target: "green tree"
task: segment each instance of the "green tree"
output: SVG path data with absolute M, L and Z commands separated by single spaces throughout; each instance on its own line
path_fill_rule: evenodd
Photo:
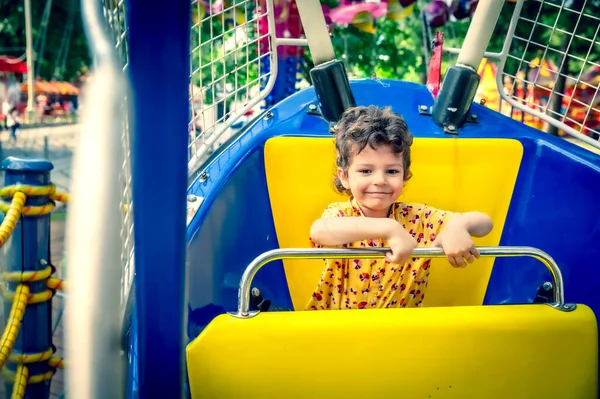
M 600 15 L 600 1 L 567 0 L 563 3 L 567 10 L 556 7 L 563 2 L 557 0 L 545 2 L 529 1 L 525 3 L 516 31 L 505 70 L 512 74 L 525 67 L 528 62 L 543 54 L 559 66 L 562 60 L 561 47 L 569 53 L 567 65 L 569 71 L 578 71 L 585 67 L 583 60 L 587 60 L 587 66 L 594 62 L 598 63 L 600 56 L 600 48 L 596 47 L 588 55 L 591 45 L 591 39 L 597 34 L 598 20 L 595 16 Z M 381 18 L 376 21 L 374 34 L 361 31 L 354 27 L 332 26 L 332 40 L 337 57 L 344 60 L 349 71 L 354 77 L 363 77 L 374 76 L 420 82 L 426 77 L 425 60 L 425 52 L 430 52 L 423 42 L 423 31 L 433 34 L 435 30 L 424 29 L 417 3 L 411 16 L 398 22 Z M 514 3 L 506 2 L 488 46 L 488 51 L 499 52 L 502 48 L 515 5 Z M 460 48 L 469 27 L 470 19 L 447 23 L 442 29 L 444 33 L 444 47 Z M 442 70 L 453 64 L 457 58 L 444 53 Z M 332 8 L 339 5 L 339 0 L 322 0 L 322 3 Z M 308 67 L 304 75 L 308 78 L 308 69 L 313 66 L 308 53 L 306 57 Z M 563 32 L 575 31 L 575 35 L 571 41 L 571 35 Z M 580 11 L 584 12 L 575 30 Z M 538 20 L 534 30 L 532 26 L 531 20 Z M 531 38 L 529 45 L 525 41 L 517 38 Z M 552 29 L 556 24 L 559 29 Z
M 332 41 L 338 58 L 343 60 L 352 76 L 357 77 L 373 76 L 423 82 L 426 76 L 425 60 L 428 56 L 428 47 L 423 42 L 423 29 L 417 2 L 413 15 L 397 22 L 381 18 L 376 21 L 374 35 L 352 27 L 332 26 Z M 513 40 L 505 71 L 511 75 L 537 56 L 543 55 L 572 74 L 594 63 L 600 62 L 600 52 L 597 46 L 589 52 L 591 45 L 589 39 L 596 35 L 598 20 L 590 17 L 581 17 L 580 23 L 576 24 L 579 13 L 560 11 L 554 4 L 561 4 L 559 0 L 541 3 L 536 1 L 525 2 L 523 18 L 517 26 L 516 37 L 533 38 L 529 46 L 522 40 Z M 216 80 L 238 89 L 259 77 L 259 66 L 255 32 L 251 30 L 245 33 L 251 38 L 250 45 L 227 50 L 225 44 L 233 35 L 233 26 L 229 21 L 234 15 L 221 13 L 207 19 L 200 25 L 192 26 L 192 59 L 193 83 L 198 84 Z M 61 47 L 67 22 L 74 12 L 75 18 L 64 71 L 62 78 L 67 80 L 75 78 L 86 70 L 91 60 L 82 27 L 79 2 L 75 0 L 52 0 L 52 7 L 47 27 L 44 53 L 37 59 L 37 73 L 44 79 L 51 79 L 58 63 L 57 52 Z M 0 0 L 0 48 L 7 49 L 3 54 L 17 56 L 23 55 L 25 46 L 23 1 Z M 515 4 L 506 2 L 488 47 L 488 51 L 500 51 Z M 470 22 L 464 19 L 444 26 L 445 46 L 460 47 Z M 564 5 L 576 11 L 583 9 L 583 15 L 600 15 L 600 6 L 598 0 L 566 0 Z M 33 39 L 38 40 L 46 0 L 32 0 Z M 308 72 L 312 65 L 310 54 L 306 51 L 303 75 L 310 81 Z M 455 57 L 444 54 L 443 71 L 455 61 Z M 551 29 L 556 23 L 563 30 L 576 30 L 574 39 L 560 30 Z M 339 4 L 339 0 L 321 0 L 332 9 Z M 561 49 L 568 51 L 568 62 L 562 62 Z M 532 24 L 525 19 L 535 20 L 539 21 L 532 34 Z M 206 44 L 210 37 L 215 38 L 210 46 Z M 241 74 L 239 66 L 248 65 Z M 210 98 L 213 93 L 212 88 L 206 91 Z M 197 5 L 193 5 L 193 13 L 198 13 Z M 252 9 L 238 11 L 250 13 Z
M 252 15 L 254 8 L 252 2 L 245 2 L 243 7 L 205 16 L 203 10 L 193 3 L 192 10 L 191 44 L 192 42 L 191 61 L 192 83 L 204 89 L 204 102 L 211 105 L 218 98 L 225 98 L 226 103 L 246 99 L 249 94 L 245 89 L 257 80 L 260 66 L 257 35 L 253 28 L 253 24 L 236 24 L 235 20 L 244 15 Z
M 51 80 L 57 67 L 62 70 L 57 77 L 62 80 L 73 80 L 82 74 L 90 64 L 90 56 L 82 26 L 79 0 L 52 0 L 52 6 L 47 23 L 44 52 L 38 55 L 35 61 L 36 75 L 46 80 Z M 24 1 L 20 0 L 0 0 L 0 50 L 0 55 L 19 57 L 24 54 L 26 45 L 25 30 Z M 39 43 L 44 9 L 46 5 L 46 0 L 31 0 L 32 18 L 32 33 L 33 41 Z M 66 42 L 65 33 L 70 18 L 73 22 L 72 30 L 69 41 L 61 47 L 61 43 Z M 63 48 L 62 55 L 67 50 L 63 70 L 59 49 Z
M 429 45 L 423 41 L 423 25 L 420 18 L 419 4 L 415 4 L 413 14 L 399 21 L 395 21 L 384 18 L 380 18 L 375 21 L 375 33 L 364 32 L 351 25 L 347 26 L 333 25 L 331 30 L 332 41 L 337 58 L 344 60 L 348 72 L 354 78 L 374 77 L 396 79 L 415 82 L 425 82 L 427 74 L 426 65 L 426 58 L 429 52 Z M 442 28 L 445 34 L 444 46 L 459 47 L 468 27 L 468 22 L 460 21 Z M 310 54 L 305 54 L 305 63 L 306 67 L 303 76 L 310 81 L 309 72 L 313 65 Z M 322 3 L 331 8 L 338 7 L 339 0 L 322 0 Z M 443 70 L 449 65 L 449 57 L 445 56 Z

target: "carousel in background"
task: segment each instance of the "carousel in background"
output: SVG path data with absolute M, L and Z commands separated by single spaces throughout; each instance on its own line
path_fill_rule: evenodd
M 591 137 L 597 138 L 593 130 L 597 131 L 600 127 L 600 113 L 597 107 L 600 103 L 600 99 L 596 95 L 596 88 L 600 82 L 600 68 L 593 64 L 580 75 L 579 82 L 575 82 L 571 79 L 566 79 L 559 113 L 564 116 L 563 120 L 566 124 Z M 545 59 L 540 63 L 540 58 L 534 58 L 525 69 L 518 71 L 514 81 L 508 76 L 504 77 L 503 88 L 506 93 L 530 107 L 540 110 L 545 109 L 552 94 L 559 69 L 552 60 Z M 495 63 L 484 59 L 479 69 L 481 80 L 475 100 L 479 102 L 484 102 L 486 106 L 514 119 L 543 131 L 547 130 L 547 124 L 539 118 L 512 107 L 504 101 L 500 101 L 495 75 L 497 67 Z M 566 136 L 560 129 L 557 135 Z
M 32 92 L 34 96 L 33 102 L 35 109 L 35 122 L 54 122 L 72 118 L 75 114 L 78 107 L 80 88 L 75 84 L 62 81 L 46 81 L 39 78 L 33 79 L 33 88 Z M 25 62 L 17 58 L 5 56 L 0 56 L 0 104 L 5 102 L 16 109 L 20 118 L 24 121 L 29 95 L 29 85 L 25 77 L 28 70 Z M 0 119 L 4 120 L 3 112 L 0 108 Z

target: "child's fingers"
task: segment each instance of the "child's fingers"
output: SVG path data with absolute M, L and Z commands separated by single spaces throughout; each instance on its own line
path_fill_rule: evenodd
M 463 256 L 465 259 L 468 264 L 469 262 L 469 264 L 474 262 L 474 258 L 471 252 L 469 251 L 468 251 L 464 253 Z
M 448 255 L 447 257 L 449 261 L 453 267 L 462 267 L 466 266 L 466 264 L 461 254 L 457 255 Z
M 457 267 L 456 262 L 456 261 L 453 255 L 447 255 L 447 258 L 449 262 L 453 267 Z
M 392 252 L 388 251 L 385 255 L 386 259 L 391 263 L 395 263 L 393 261 L 393 256 Z

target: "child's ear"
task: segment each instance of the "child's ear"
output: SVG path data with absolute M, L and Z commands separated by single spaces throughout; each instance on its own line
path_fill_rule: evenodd
M 342 184 L 345 189 L 349 190 L 348 174 L 345 172 L 340 168 L 337 169 L 337 174 Z

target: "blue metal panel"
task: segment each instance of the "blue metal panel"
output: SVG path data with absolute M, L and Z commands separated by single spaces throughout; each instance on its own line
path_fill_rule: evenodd
M 316 99 L 312 88 L 292 95 L 270 111 L 273 117 L 259 118 L 230 145 L 222 147 L 197 173 L 187 193 L 203 198 L 203 202 L 188 228 L 188 289 L 189 293 L 188 314 L 188 338 L 193 339 L 210 320 L 220 313 L 236 310 L 237 289 L 242 272 L 250 261 L 264 251 L 278 247 L 272 216 L 265 177 L 263 153 L 264 142 L 270 137 L 288 132 L 296 132 L 300 127 L 316 134 L 327 134 L 328 127 L 325 121 L 315 117 L 304 119 L 307 107 Z M 292 308 L 282 263 L 278 261 L 271 263 L 256 275 L 255 284 L 265 296 L 281 306 Z
M 184 329 L 185 265 L 185 200 L 187 177 L 187 132 L 190 65 L 189 60 L 191 11 L 190 2 L 180 1 L 168 3 L 156 0 L 129 0 L 126 8 L 129 34 L 128 52 L 129 60 L 128 71 L 132 88 L 131 130 L 132 188 L 134 210 L 135 265 L 136 269 L 136 305 L 138 320 L 138 367 L 139 397 L 144 398 L 155 397 L 176 398 L 182 396 L 184 377 Z
M 600 313 L 600 297 L 597 293 L 598 279 L 594 266 L 600 257 L 600 248 L 595 244 L 600 238 L 600 212 L 594 202 L 600 197 L 600 157 L 562 139 L 545 134 L 477 104 L 473 104 L 471 111 L 477 115 L 479 123 L 466 125 L 460 129 L 458 138 L 511 138 L 520 140 L 524 147 L 524 156 L 500 245 L 532 245 L 545 250 L 558 261 L 566 280 L 566 295 L 568 300 L 586 303 Z M 217 238 L 210 238 L 204 225 L 210 217 L 213 228 L 225 219 L 226 213 L 239 211 L 221 207 L 217 214 L 212 208 L 225 197 L 225 186 L 229 186 L 227 196 L 236 196 L 238 203 L 248 196 L 263 198 L 265 188 L 259 174 L 246 182 L 233 171 L 254 165 L 258 168 L 257 160 L 249 156 L 261 148 L 268 138 L 279 135 L 312 136 L 329 136 L 328 125 L 318 117 L 307 113 L 308 105 L 316 102 L 313 88 L 308 88 L 293 95 L 271 109 L 269 118 L 262 117 L 227 148 L 211 160 L 203 169 L 210 176 L 206 182 L 200 183 L 197 179 L 191 184 L 189 192 L 204 197 L 205 201 L 188 230 L 188 241 L 192 242 L 191 249 L 204 240 L 203 250 L 210 251 L 210 245 L 219 243 L 228 238 L 234 248 L 241 236 L 226 237 L 227 231 L 222 229 Z M 456 136 L 448 135 L 426 115 L 420 115 L 418 111 L 420 105 L 431 106 L 434 101 L 425 86 L 404 82 L 366 79 L 352 81 L 352 88 L 358 105 L 390 106 L 404 116 L 413 135 L 420 137 L 434 137 L 454 140 Z M 497 260 L 488 289 L 486 303 L 531 302 L 539 286 L 547 277 L 544 267 L 537 261 L 517 258 Z M 197 255 L 190 258 L 190 267 L 198 273 L 208 265 L 215 268 L 206 273 L 220 273 L 234 263 L 238 269 L 248 263 L 247 259 L 278 244 L 274 241 L 268 245 L 254 243 L 255 248 L 249 246 L 227 257 L 227 266 L 221 258 L 223 250 L 231 250 L 218 246 L 210 257 L 219 260 L 220 264 L 200 261 Z M 259 235 L 271 230 L 272 220 L 271 211 L 263 207 L 256 208 L 254 213 L 263 215 L 257 231 L 252 223 L 248 225 Z M 264 281 L 274 290 L 273 295 L 283 295 L 282 286 L 274 287 L 279 278 L 273 275 Z M 220 304 L 232 303 L 238 295 L 233 290 L 218 300 Z M 203 306 L 207 301 L 194 302 L 194 306 Z M 198 281 L 190 281 L 191 290 Z M 201 241 L 196 234 L 206 234 Z M 262 183 L 257 187 L 252 185 L 257 181 Z M 268 206 L 268 197 L 263 200 Z
M 598 268 L 600 256 L 600 209 L 597 205 L 600 194 L 600 157 L 594 155 L 578 156 L 543 140 L 537 142 L 523 138 L 524 152 L 523 164 L 517 181 L 500 245 L 528 245 L 540 248 L 550 254 L 560 266 L 565 282 L 566 301 L 588 304 L 598 315 L 600 311 L 600 272 Z M 552 281 L 550 275 L 541 263 L 528 259 L 496 259 L 485 299 L 485 303 L 531 303 L 539 287 L 546 281 Z
M 219 314 L 237 309 L 237 291 L 242 272 L 252 259 L 264 252 L 278 247 L 277 239 L 273 223 L 266 183 L 262 148 L 259 148 L 247 157 L 241 165 L 227 176 L 221 176 L 227 179 L 217 192 L 211 192 L 200 208 L 207 210 L 197 231 L 191 238 L 188 253 L 189 270 L 188 275 L 189 305 L 188 338 L 193 339 L 210 320 Z M 265 296 L 281 306 L 292 307 L 290 296 L 281 262 L 274 262 L 259 271 L 253 283 Z
M 6 272 L 16 272 L 37 271 L 46 269 L 49 265 L 40 263 L 50 261 L 49 246 L 50 214 L 39 216 L 23 216 L 17 224 L 11 237 L 6 244 Z M 35 304 L 28 304 L 25 311 L 20 330 L 11 354 L 46 352 L 51 346 L 51 318 L 52 300 Z M 43 160 L 24 160 L 10 157 L 3 161 L 1 166 L 5 171 L 5 186 L 20 184 L 36 186 L 45 186 L 50 184 L 50 171 L 53 167 L 50 162 Z M 28 384 L 24 398 L 48 398 L 50 393 L 50 384 L 45 383 Z M 42 374 L 50 370 L 47 361 L 27 364 L 30 376 Z M 25 206 L 38 206 L 48 204 L 51 200 L 46 196 L 27 197 Z M 47 291 L 46 280 L 28 283 L 32 293 Z M 4 301 L 4 316 L 8 317 L 13 302 Z M 18 364 L 8 362 L 6 367 L 14 373 Z M 11 395 L 13 383 L 6 383 L 7 396 Z M 18 283 L 8 283 L 7 288 L 13 293 Z
M 131 324 L 129 334 L 129 341 L 127 344 L 128 365 L 127 380 L 127 386 L 126 399 L 137 399 L 139 395 L 138 373 L 139 361 L 137 354 L 138 350 L 138 318 L 135 303 L 133 305 L 133 311 L 131 315 Z

